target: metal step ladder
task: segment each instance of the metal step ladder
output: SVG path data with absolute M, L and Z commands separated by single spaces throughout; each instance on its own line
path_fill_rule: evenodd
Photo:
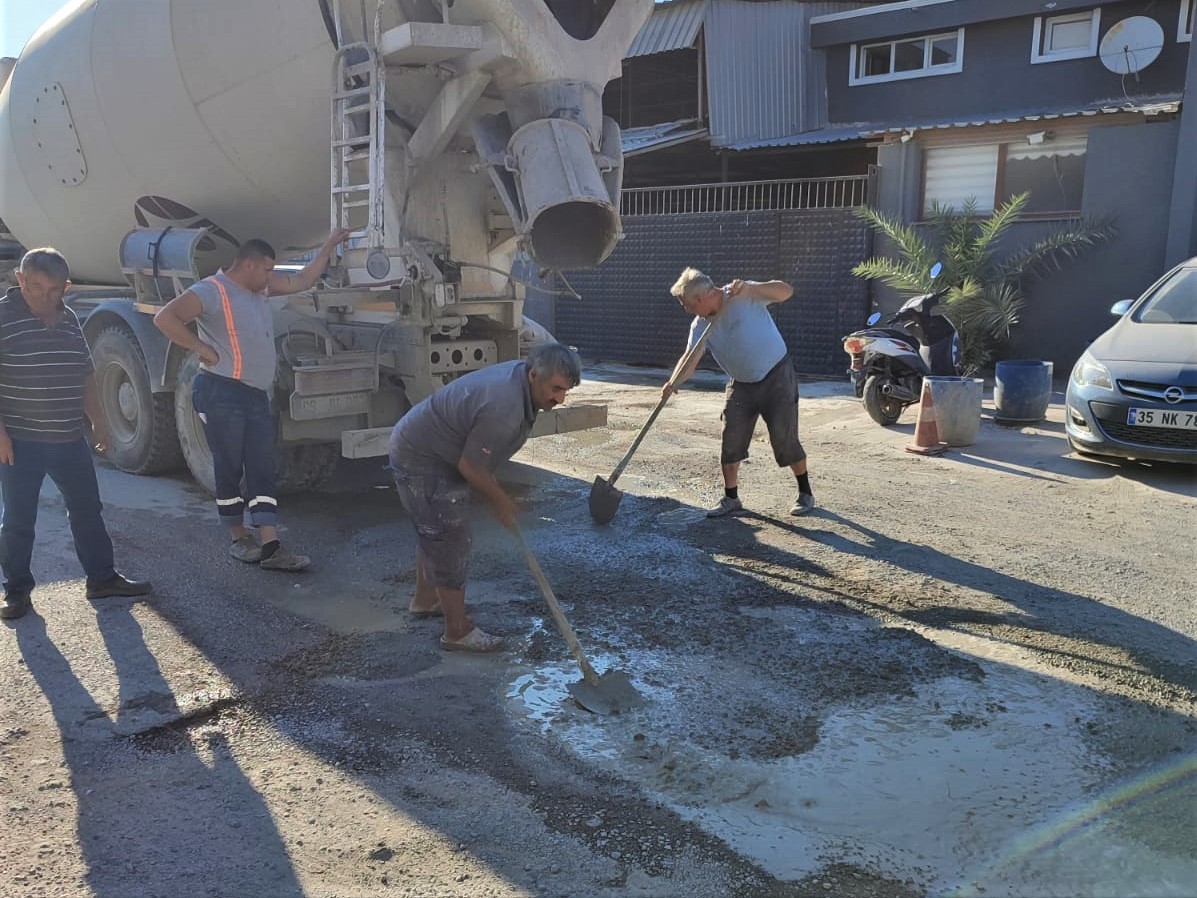
M 334 59 L 331 101 L 331 227 L 351 229 L 351 238 L 364 238 L 368 247 L 375 250 L 383 245 L 385 180 L 384 141 L 386 114 L 385 97 L 386 71 L 375 46 L 367 40 L 346 42 L 341 19 L 340 1 L 336 0 L 333 11 L 337 45 Z M 363 8 L 362 34 L 369 36 Z

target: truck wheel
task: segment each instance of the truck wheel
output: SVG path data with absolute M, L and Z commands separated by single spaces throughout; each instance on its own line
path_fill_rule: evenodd
M 192 404 L 192 385 L 200 369 L 197 355 L 189 354 L 182 363 L 177 376 L 174 400 L 175 421 L 183 457 L 196 483 L 209 495 L 215 495 L 213 459 L 201 421 Z M 279 494 L 295 493 L 316 488 L 326 482 L 336 470 L 340 454 L 338 444 L 329 443 L 280 446 L 276 453 L 276 484 Z
M 199 358 L 193 353 L 189 353 L 182 362 L 176 377 L 176 385 L 173 399 L 174 411 L 174 421 L 183 458 L 195 482 L 209 495 L 215 495 L 213 458 L 204 433 L 203 424 L 195 410 L 192 401 L 192 389 L 195 378 L 199 371 Z
M 135 336 L 124 327 L 112 326 L 101 331 L 90 345 L 100 403 L 113 440 L 107 456 L 119 469 L 136 474 L 153 474 L 178 469 L 182 460 L 179 442 L 176 436 L 171 393 L 153 393 L 143 352 Z
M 882 391 L 882 387 L 889 380 L 879 375 L 872 375 L 866 380 L 861 401 L 869 415 L 874 421 L 882 426 L 890 426 L 897 422 L 904 407 L 900 401 L 887 396 Z
M 336 471 L 340 456 L 340 445 L 335 443 L 314 443 L 280 446 L 276 455 L 276 475 L 279 494 L 294 493 L 317 489 L 328 481 Z

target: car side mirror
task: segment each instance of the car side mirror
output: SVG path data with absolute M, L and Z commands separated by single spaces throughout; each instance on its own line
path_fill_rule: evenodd
M 1125 316 L 1136 301 L 1132 299 L 1124 299 L 1113 304 L 1110 309 L 1110 314 L 1119 317 Z

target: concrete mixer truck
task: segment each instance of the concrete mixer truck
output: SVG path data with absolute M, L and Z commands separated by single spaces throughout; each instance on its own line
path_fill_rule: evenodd
M 200 484 L 212 488 L 210 455 L 190 398 L 198 360 L 168 343 L 152 325 L 152 315 L 175 295 L 229 262 L 243 240 L 264 237 L 285 259 L 316 246 L 333 226 L 354 234 L 315 291 L 271 300 L 280 360 L 277 381 L 280 486 L 310 488 L 330 473 L 339 457 L 383 455 L 390 426 L 414 403 L 461 374 L 520 354 L 525 286 L 511 274 L 516 259 L 548 271 L 595 266 L 618 241 L 622 160 L 619 126 L 602 115 L 601 94 L 653 6 L 646 0 L 73 0 L 41 28 L 16 61 L 0 66 L 0 221 L 23 246 L 54 245 L 66 255 L 77 285 L 69 300 L 85 323 L 117 467 L 136 473 L 162 472 L 185 463 Z M 568 406 L 540 416 L 535 433 L 560 432 L 605 423 L 603 407 Z

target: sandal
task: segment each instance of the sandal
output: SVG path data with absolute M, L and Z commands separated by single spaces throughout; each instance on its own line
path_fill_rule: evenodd
M 422 620 L 426 619 L 443 617 L 443 611 L 439 602 L 430 609 L 414 609 L 409 606 L 409 612 L 413 618 Z
M 504 638 L 487 633 L 480 628 L 476 627 L 460 640 L 451 641 L 441 637 L 440 644 L 441 650 L 475 653 L 493 653 L 505 650 Z

